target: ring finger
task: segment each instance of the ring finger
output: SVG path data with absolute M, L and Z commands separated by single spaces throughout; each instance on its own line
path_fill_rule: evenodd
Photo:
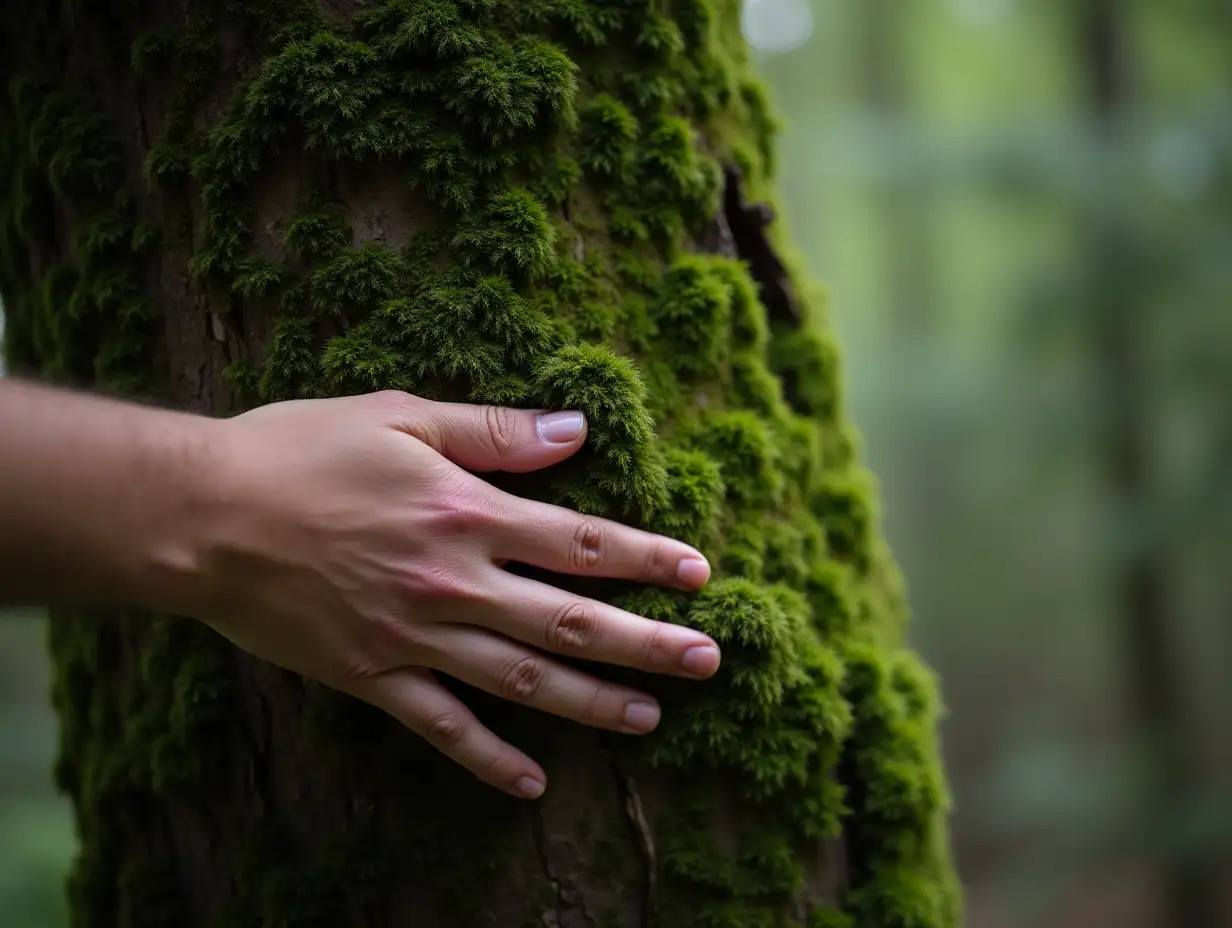
M 440 625 L 433 629 L 433 666 L 457 679 L 497 696 L 590 726 L 631 734 L 646 734 L 658 725 L 661 710 L 654 699 L 635 690 L 598 679 L 553 659 L 549 656 L 498 634 L 478 628 L 460 625 Z
M 528 799 L 537 798 L 544 790 L 545 776 L 541 767 L 519 750 L 502 740 L 480 722 L 462 702 L 437 681 L 429 670 L 418 667 L 407 667 L 360 681 L 349 689 L 351 694 L 384 710 L 426 740 L 446 756 L 469 770 L 482 781 L 516 796 Z

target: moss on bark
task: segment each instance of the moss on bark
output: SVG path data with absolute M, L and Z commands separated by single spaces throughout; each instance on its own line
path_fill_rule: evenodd
M 724 669 L 706 686 L 640 679 L 667 707 L 661 730 L 643 741 L 597 735 L 467 692 L 487 722 L 546 759 L 556 795 L 534 808 L 484 790 L 376 712 L 253 661 L 178 618 L 55 614 L 52 635 L 63 743 L 56 777 L 75 802 L 83 843 L 70 888 L 77 925 L 602 925 L 947 928 L 959 922 L 958 893 L 946 851 L 944 784 L 934 743 L 939 704 L 929 675 L 903 647 L 904 604 L 842 408 L 837 357 L 820 304 L 781 256 L 791 248 L 758 201 L 772 200 L 773 117 L 744 53 L 735 0 L 438 0 L 66 3 L 15 0 L 0 15 L 9 48 L 0 161 L 0 282 L 7 310 L 6 350 L 11 368 L 221 413 L 271 401 L 395 388 L 443 399 L 585 410 L 592 426 L 587 450 L 550 474 L 502 480 L 511 490 L 676 535 L 701 547 L 718 569 L 699 596 L 551 578 L 650 616 L 702 628 L 724 644 Z

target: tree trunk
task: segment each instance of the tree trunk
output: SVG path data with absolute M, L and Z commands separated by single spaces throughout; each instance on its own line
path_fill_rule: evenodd
M 1198 751 L 1190 736 L 1176 633 L 1174 565 L 1148 523 L 1157 497 L 1153 469 L 1150 373 L 1143 338 L 1143 293 L 1154 283 L 1134 268 L 1148 266 L 1146 247 L 1136 229 L 1136 217 L 1124 206 L 1125 184 L 1107 184 L 1098 193 L 1088 225 L 1093 311 L 1092 342 L 1105 418 L 1101 455 L 1111 503 L 1133 539 L 1115 565 L 1112 593 L 1124 649 L 1128 704 L 1146 754 L 1142 831 L 1154 836 L 1176 832 L 1175 822 L 1202 788 Z M 1119 150 L 1130 144 L 1129 126 L 1133 105 L 1129 20 L 1130 8 L 1121 0 L 1087 0 L 1079 10 L 1078 33 L 1083 69 L 1086 110 L 1106 164 L 1117 165 Z M 1199 854 L 1164 846 L 1161 856 L 1162 903 L 1159 928 L 1213 928 L 1219 921 L 1221 892 L 1216 865 Z
M 958 923 L 958 895 L 948 863 L 931 678 L 902 647 L 903 603 L 839 404 L 835 348 L 774 244 L 783 241 L 761 200 L 771 196 L 772 117 L 746 62 L 733 0 L 532 0 L 343 0 L 7 2 L 0 17 L 7 91 L 0 156 L 0 264 L 10 368 L 220 416 L 275 400 L 395 388 L 443 399 L 584 409 L 592 426 L 587 452 L 545 476 L 503 480 L 505 488 L 666 532 L 701 546 L 717 567 L 709 590 L 696 596 L 550 578 L 642 613 L 707 629 L 726 649 L 721 677 L 704 686 L 641 679 L 666 705 L 662 730 L 646 740 L 603 735 L 464 691 L 486 723 L 542 760 L 554 787 L 540 803 L 521 803 L 480 785 L 377 711 L 248 657 L 187 619 L 61 610 L 53 614 L 54 697 L 63 727 L 57 779 L 76 804 L 82 846 L 69 887 L 76 926 L 782 926 L 937 928 Z

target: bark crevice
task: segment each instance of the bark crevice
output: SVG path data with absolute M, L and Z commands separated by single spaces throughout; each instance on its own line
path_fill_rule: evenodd
M 640 795 L 633 778 L 625 773 L 610 752 L 605 751 L 608 763 L 616 782 L 619 797 L 643 868 L 638 883 L 638 903 L 637 908 L 639 928 L 653 928 L 652 903 L 657 865 L 652 831 L 644 811 Z
M 720 242 L 724 228 L 730 239 L 736 255 L 747 263 L 754 281 L 758 284 L 762 301 L 772 324 L 797 327 L 804 321 L 799 299 L 792 284 L 788 270 L 776 251 L 767 234 L 768 228 L 776 219 L 775 210 L 767 203 L 747 203 L 743 189 L 743 178 L 738 168 L 727 164 L 724 168 L 724 204 L 717 221 Z

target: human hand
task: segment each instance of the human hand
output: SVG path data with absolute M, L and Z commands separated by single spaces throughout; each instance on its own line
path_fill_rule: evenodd
M 550 657 L 548 652 L 699 680 L 714 674 L 720 660 L 716 643 L 700 632 L 643 618 L 502 570 L 509 560 L 564 573 L 655 583 L 691 591 L 706 583 L 710 568 L 701 554 L 685 544 L 499 491 L 466 470 L 529 472 L 560 462 L 582 447 L 587 427 L 581 414 L 535 412 L 430 402 L 395 391 L 358 397 L 278 403 L 219 423 L 222 502 L 202 556 L 203 586 L 190 610 L 245 650 L 381 707 L 484 781 L 516 795 L 534 799 L 547 781 L 537 763 L 492 733 L 433 676 L 434 669 L 502 697 L 593 726 L 629 733 L 647 733 L 657 725 L 661 711 L 651 696 L 597 679 Z

